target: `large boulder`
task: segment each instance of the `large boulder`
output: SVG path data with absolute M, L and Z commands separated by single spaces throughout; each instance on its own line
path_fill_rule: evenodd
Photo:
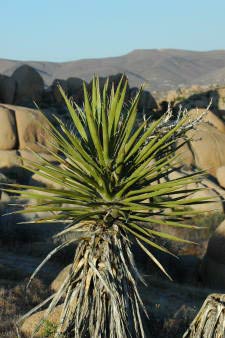
M 49 337 L 49 334 L 53 333 L 54 332 L 49 333 L 49 329 L 54 329 L 54 328 L 59 322 L 60 316 L 62 309 L 62 305 L 58 305 L 52 312 L 49 316 L 44 324 L 37 333 L 33 336 L 32 335 L 32 334 L 39 322 L 43 317 L 44 313 L 45 315 L 45 310 L 37 312 L 32 315 L 25 320 L 22 325 L 20 330 L 23 335 L 28 338 L 33 337 L 39 338 L 44 337 Z
M 22 162 L 19 152 L 16 150 L 0 150 L 0 170 L 11 179 L 15 180 L 19 183 L 23 184 L 27 184 L 29 178 L 31 174 L 27 170 L 22 167 L 21 168 Z
M 12 75 L 12 79 L 16 81 L 16 88 L 15 99 L 14 103 L 20 105 L 24 105 L 33 106 L 34 101 L 38 103 L 41 101 L 42 94 L 44 90 L 44 82 L 42 78 L 36 70 L 30 66 L 26 65 L 23 65 L 16 69 Z
M 14 102 L 15 93 L 16 89 L 16 81 L 12 78 L 5 75 L 0 75 L 0 102 L 4 103 L 13 104 Z
M 177 96 L 173 103 L 174 105 L 174 109 L 179 110 L 179 106 L 181 105 L 187 109 L 187 110 L 196 109 L 196 107 L 206 109 L 209 105 L 212 99 L 212 102 L 211 109 L 213 108 L 214 110 L 215 106 L 215 102 L 217 101 L 217 93 L 213 90 L 209 90 L 205 88 L 200 89 L 196 91 L 197 87 L 194 91 L 189 91 L 188 88 L 186 92 L 185 88 L 183 91 L 182 89 L 177 91 Z
M 27 150 L 19 150 L 19 153 L 21 157 L 23 164 L 25 164 L 29 163 L 29 161 L 35 162 L 42 163 L 46 160 L 50 162 L 56 162 L 55 158 L 50 154 L 46 153 L 38 153 Z
M 121 73 L 118 73 L 116 74 L 105 77 L 99 77 L 99 84 L 100 90 L 102 93 L 105 84 L 108 79 L 108 89 L 107 94 L 110 95 L 111 93 L 112 85 L 114 88 L 114 90 L 116 90 L 122 78 L 122 88 L 127 80 L 128 81 L 128 80 L 127 76 Z M 130 91 L 129 87 L 129 83 L 128 82 L 126 94 L 125 96 L 125 100 L 129 98 L 130 96 L 129 90 Z M 89 92 L 91 93 L 93 78 L 87 86 Z
M 19 167 L 22 163 L 19 153 L 17 150 L 0 150 L 0 169 L 9 169 L 13 167 Z
M 187 184 L 183 187 L 180 189 L 202 189 L 200 190 L 195 192 L 189 197 L 187 198 L 201 198 L 207 200 L 208 202 L 206 203 L 194 205 L 191 206 L 192 209 L 196 209 L 200 212 L 208 212 L 215 211 L 223 213 L 224 209 L 225 191 L 222 189 L 216 184 L 210 180 L 206 178 L 205 178 L 200 181 L 202 182 L 195 183 L 191 183 Z M 169 174 L 168 179 L 171 180 L 175 180 L 184 177 L 189 174 L 194 173 L 194 172 L 187 170 L 182 170 L 184 169 L 180 170 L 175 170 L 171 173 Z M 178 197 L 178 195 L 175 196 Z
M 69 96 L 72 96 L 75 101 L 78 105 L 82 105 L 84 100 L 83 93 L 83 82 L 85 82 L 87 87 L 88 92 L 91 94 L 92 88 L 92 84 L 93 78 L 88 84 L 84 81 L 77 78 L 71 78 L 67 80 L 65 84 L 62 84 L 65 86 L 64 90 L 66 90 Z M 121 73 L 117 74 L 112 75 L 105 77 L 99 77 L 99 82 L 100 92 L 102 92 L 105 84 L 108 79 L 108 86 L 107 95 L 110 96 L 112 87 L 113 84 L 115 91 L 121 79 L 123 76 L 123 81 L 122 86 L 124 85 L 127 80 L 127 76 Z M 127 101 L 130 97 L 130 95 L 129 84 L 128 84 L 125 96 L 125 100 Z M 72 87 L 74 90 L 74 92 L 71 91 Z
M 163 99 L 169 102 L 173 102 L 174 108 L 179 109 L 180 104 L 188 110 L 192 109 L 196 109 L 196 107 L 206 109 L 211 101 L 210 109 L 214 112 L 219 116 L 224 118 L 225 106 L 225 87 L 215 88 L 199 87 L 193 88 L 182 89 L 179 89 L 175 92 L 168 92 L 168 96 Z
M 219 263 L 225 265 L 225 221 L 223 221 L 217 228 L 214 233 L 210 239 L 208 244 L 207 253 L 208 257 L 209 257 Z
M 51 284 L 51 289 L 53 292 L 57 292 L 60 288 L 62 284 L 67 276 L 69 271 L 71 268 L 72 264 L 70 264 L 67 266 L 62 270 L 60 272 L 56 277 Z
M 204 109 L 200 108 L 202 109 L 191 109 L 188 113 L 188 115 L 192 121 L 192 119 L 194 120 L 199 117 L 203 114 L 202 121 L 206 123 L 208 122 L 208 123 L 212 125 L 221 132 L 225 133 L 225 124 L 219 117 L 215 115 L 212 111 Z
M 216 171 L 218 167 L 225 165 L 225 135 L 214 127 L 207 124 L 202 123 L 199 127 L 194 137 L 193 141 L 191 141 L 191 147 L 195 157 L 195 162 L 196 166 L 207 171 L 214 176 L 216 175 Z
M 214 288 L 225 289 L 225 221 L 223 221 L 217 228 L 214 233 L 211 237 L 209 241 L 207 250 L 206 254 L 203 259 L 200 272 L 202 280 L 208 287 Z
M 180 148 L 179 152 L 181 155 L 183 165 L 184 164 L 190 165 L 191 164 L 201 169 L 205 170 L 212 175 L 216 177 L 216 172 L 218 168 L 225 165 L 225 134 L 223 133 L 213 126 L 203 122 L 198 125 L 196 130 L 187 132 L 188 137 L 189 136 L 190 140 L 185 148 Z
M 32 154 L 31 150 L 37 152 L 49 160 L 53 161 L 52 157 L 49 155 L 49 151 L 52 147 L 50 143 L 52 139 L 47 130 L 42 127 L 47 127 L 47 119 L 37 110 L 5 104 L 0 104 L 0 132 L 1 130 L 1 126 L 5 125 L 0 135 L 0 169 L 2 169 L 4 173 L 8 175 L 12 178 L 19 179 L 21 183 L 26 183 L 31 174 L 20 166 L 24 163 L 24 159 L 33 160 L 35 156 Z M 7 150 L 12 149 L 14 150 Z
M 225 188 L 225 166 L 221 166 L 223 167 L 219 167 L 216 172 L 216 177 L 219 184 L 222 188 Z
M 121 73 L 116 73 L 118 74 L 111 75 L 107 77 L 100 77 L 99 80 L 100 85 L 100 89 L 103 89 L 103 87 L 107 79 L 108 79 L 109 82 L 108 87 L 109 85 L 109 89 L 110 91 L 113 84 L 115 89 L 116 89 L 122 77 L 123 77 L 123 84 L 128 80 L 126 75 L 125 75 Z
M 62 95 L 60 94 L 58 86 L 61 86 L 65 93 L 68 94 L 68 85 L 66 80 L 59 79 L 55 79 L 52 84 L 51 87 L 51 93 L 52 91 L 54 105 L 58 105 L 61 106 L 65 104 Z
M 0 105 L 0 150 L 9 150 L 16 149 L 18 145 L 17 129 L 16 124 L 15 113 L 14 111 L 10 109 Z
M 185 140 L 181 139 L 177 141 L 177 146 L 181 146 L 183 143 L 182 147 L 178 148 L 177 153 L 177 155 L 179 155 L 178 159 L 181 164 L 185 167 L 190 168 L 194 165 L 195 165 L 194 154 L 190 145 L 190 143 L 189 141 L 183 144 L 184 141 Z
M 71 96 L 75 95 L 79 92 L 82 87 L 83 83 L 83 80 L 79 78 L 73 77 L 71 77 L 66 80 L 66 82 L 68 91 L 68 95 Z
M 26 150 L 30 149 L 34 151 L 41 152 L 48 152 L 40 145 L 47 146 L 50 138 L 46 130 L 42 127 L 47 127 L 47 121 L 45 117 L 37 110 L 18 106 L 8 105 L 0 105 L 11 110 L 15 112 L 19 145 L 19 149 Z
M 201 199 L 206 201 L 205 203 L 193 205 L 190 207 L 196 211 L 208 213 L 209 212 L 216 212 L 221 213 L 224 211 L 223 204 L 223 198 L 220 197 L 217 192 L 207 188 L 207 186 L 203 186 L 202 184 L 199 184 L 194 187 L 204 190 L 200 190 L 191 195 L 191 198 L 195 199 Z
M 225 87 L 220 87 L 222 88 L 217 89 L 218 99 L 218 103 L 217 101 L 218 109 L 220 110 L 224 110 L 225 112 Z
M 36 173 L 31 176 L 29 181 L 28 184 L 32 186 L 47 187 L 58 189 L 63 189 L 63 186 L 58 183 L 55 182 L 49 179 L 42 176 L 38 175 L 38 173 Z
M 149 91 L 143 90 L 141 94 L 140 101 L 139 99 L 138 109 L 140 113 L 151 113 L 153 109 L 154 110 L 157 109 L 157 105 L 156 101 Z M 139 89 L 135 87 L 130 89 L 130 98 L 134 98 L 138 92 L 139 90 Z

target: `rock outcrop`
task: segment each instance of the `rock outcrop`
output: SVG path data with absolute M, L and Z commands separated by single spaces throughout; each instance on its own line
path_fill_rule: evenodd
M 4 103 L 13 104 L 14 102 L 15 95 L 16 89 L 16 81 L 11 77 L 9 77 L 4 75 L 0 75 L 0 102 Z
M 221 187 L 225 189 L 225 166 L 221 166 L 223 167 L 219 167 L 216 172 L 216 177 L 218 182 Z
M 60 272 L 57 276 L 53 281 L 51 284 L 51 289 L 53 292 L 57 292 L 61 286 L 63 281 L 64 281 L 72 265 L 73 264 L 70 264 L 67 266 L 62 270 Z
M 51 89 L 53 100 L 55 103 L 55 104 L 59 105 L 59 106 L 64 104 L 64 101 L 59 91 L 58 86 L 59 84 L 67 95 L 68 91 L 67 82 L 66 80 L 56 79 L 52 82 Z
M 15 95 L 14 104 L 21 105 L 29 105 L 33 106 L 34 101 L 38 103 L 41 101 L 42 94 L 44 89 L 44 82 L 42 78 L 37 71 L 33 68 L 27 65 L 22 65 L 21 67 L 17 68 L 13 74 L 12 73 L 12 78 L 16 83 L 16 90 Z
M 18 137 L 17 132 L 16 121 L 15 112 L 12 110 L 6 107 L 0 105 L 0 149 L 3 150 L 9 150 L 16 149 L 16 148 L 18 144 Z
M 196 130 L 188 132 L 190 140 L 185 147 L 180 149 L 179 153 L 181 154 L 181 160 L 184 164 L 189 165 L 193 165 L 201 169 L 205 170 L 212 175 L 215 176 L 218 168 L 225 165 L 225 134 L 213 126 L 203 122 L 197 126 Z
M 203 114 L 202 121 L 202 122 L 207 123 L 207 122 L 218 130 L 223 133 L 225 133 L 225 123 L 214 113 L 212 111 L 200 108 L 201 109 L 195 108 L 197 109 L 190 109 L 192 110 L 188 111 L 188 115 L 191 120 L 195 120 L 197 118 L 202 116 Z
M 26 108 L 17 107 L 15 110 L 17 125 L 19 144 L 19 148 L 23 150 L 30 149 L 34 151 L 38 151 L 45 152 L 45 149 L 41 145 L 45 146 L 48 142 L 49 138 L 47 133 L 43 127 L 47 127 L 47 122 L 45 118 L 38 110 L 34 110 Z
M 46 334 L 49 334 L 48 329 L 50 325 L 52 329 L 53 329 L 55 325 L 59 324 L 60 314 L 62 310 L 62 305 L 58 305 L 52 312 L 49 316 L 44 324 L 37 333 L 33 336 L 32 335 L 32 334 L 39 322 L 42 318 L 44 316 L 45 310 L 35 313 L 26 319 L 23 324 L 20 331 L 25 337 L 30 338 L 31 336 L 37 338 L 46 337 Z
M 38 110 L 17 106 L 2 104 L 0 104 L 0 150 L 10 150 L 15 149 L 26 150 L 30 149 L 34 151 L 44 152 L 48 151 L 41 146 L 45 146 L 48 143 L 49 137 L 48 133 L 46 132 L 47 124 L 47 120 Z
M 199 198 L 208 199 L 209 203 L 205 203 L 191 206 L 192 209 L 196 209 L 200 212 L 213 212 L 211 211 L 219 212 L 223 213 L 224 209 L 225 191 L 225 190 L 221 189 L 217 184 L 206 178 L 204 178 L 198 183 L 191 183 L 186 185 L 181 189 L 202 189 L 198 191 L 193 193 L 189 198 Z M 183 170 L 177 170 L 168 175 L 168 180 L 175 180 L 183 177 L 189 174 L 193 173 L 193 172 L 189 170 L 190 171 L 185 170 L 181 169 Z M 175 196 L 178 197 L 178 195 Z
M 210 109 L 220 117 L 224 115 L 225 109 L 225 87 L 212 86 L 207 88 L 207 86 L 192 86 L 185 88 L 178 88 L 177 90 L 173 90 L 169 91 L 160 97 L 159 98 L 159 103 L 164 102 L 170 102 L 173 107 L 177 107 L 181 104 L 184 107 L 189 110 L 191 109 L 195 109 L 196 107 L 206 109 L 210 103 Z
M 158 108 L 157 102 L 151 94 L 151 93 L 145 90 L 144 89 L 141 95 L 138 107 L 139 112 L 144 113 L 149 113 Z M 130 91 L 130 98 L 132 99 L 137 93 L 139 89 L 137 88 L 131 88 Z
M 22 159 L 21 161 L 20 155 L 18 151 L 19 150 L 0 150 L 0 169 L 9 169 L 13 167 L 17 167 L 21 165 L 22 163 Z
M 217 228 L 209 240 L 207 251 L 203 259 L 200 272 L 203 283 L 207 286 L 216 289 L 225 289 L 225 221 L 223 221 Z
M 81 90 L 81 89 L 83 85 L 83 80 L 79 78 L 75 77 L 71 77 L 69 78 L 68 78 L 66 82 L 68 93 L 69 96 L 73 96 L 74 95 Z
M 218 110 L 225 111 L 225 87 L 221 87 L 217 89 L 218 99 L 217 103 L 218 107 Z
M 4 104 L 0 104 L 0 169 L 3 170 L 4 174 L 9 174 L 18 179 L 23 179 L 23 183 L 28 177 L 28 172 L 20 166 L 25 163 L 26 159 L 31 160 L 38 160 L 32 152 L 33 151 L 37 152 L 41 155 L 48 158 L 51 162 L 55 160 L 49 156 L 48 151 L 50 149 L 49 142 L 51 138 L 45 128 L 47 128 L 47 123 L 46 119 L 38 110 L 17 106 Z

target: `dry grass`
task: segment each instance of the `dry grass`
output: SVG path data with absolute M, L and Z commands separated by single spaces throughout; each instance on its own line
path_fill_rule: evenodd
M 150 319 L 146 323 L 147 332 L 151 338 L 180 338 L 198 311 L 207 295 L 213 291 L 211 290 L 174 283 L 164 280 L 154 275 L 145 277 L 148 287 L 140 285 L 141 293 L 149 314 Z M 23 314 L 36 305 L 48 296 L 49 290 L 41 280 L 35 279 L 31 288 L 25 296 L 25 289 L 26 281 L 18 282 L 19 281 L 0 280 L 0 338 L 16 338 L 16 333 L 14 325 L 19 316 Z M 53 328 L 49 326 L 46 331 L 50 333 Z M 51 334 L 44 337 L 51 337 Z
M 149 287 L 145 288 L 142 287 L 141 293 L 147 307 L 150 319 L 148 323 L 149 333 L 149 337 L 154 338 L 181 338 L 191 322 L 193 320 L 205 299 L 213 290 L 200 287 L 195 287 L 188 285 L 183 285 L 165 280 L 160 279 L 158 276 L 146 276 L 145 279 Z
M 18 318 L 23 314 L 33 307 L 38 304 L 46 298 L 49 294 L 49 290 L 46 286 L 41 280 L 37 279 L 34 280 L 31 287 L 26 294 L 25 292 L 26 280 L 19 282 L 7 280 L 0 280 L 0 338 L 16 338 L 15 323 Z
M 148 286 L 145 290 L 141 285 L 143 299 L 150 315 L 150 319 L 146 324 L 148 330 L 151 334 L 151 338 L 180 338 L 183 334 L 190 323 L 195 316 L 207 295 L 215 290 L 206 290 L 200 286 L 195 288 L 192 284 L 184 285 L 173 283 L 163 280 L 157 276 L 152 275 L 147 278 Z M 4 270 L 0 268 L 1 275 L 0 284 L 0 338 L 17 338 L 14 325 L 16 320 L 23 314 L 45 299 L 49 294 L 50 291 L 44 282 L 39 279 L 35 279 L 30 289 L 26 295 L 25 290 L 26 281 L 18 271 L 10 269 Z M 182 233 L 182 237 L 193 240 L 199 244 L 198 246 L 183 245 L 174 247 L 179 254 L 183 255 L 188 254 L 200 257 L 204 254 L 209 236 L 225 217 L 221 214 L 214 214 L 205 216 L 199 216 L 193 219 L 193 224 L 201 226 L 207 226 L 206 229 L 196 232 L 194 231 Z M 43 248 L 37 248 L 32 245 L 25 245 L 21 248 L 19 244 L 14 247 L 15 252 L 22 252 L 32 257 L 37 256 L 43 251 Z M 49 331 L 52 331 L 50 326 Z
M 150 276 L 149 281 L 149 287 L 143 292 L 144 300 L 147 304 L 147 308 L 151 319 L 146 324 L 148 330 L 151 334 L 151 338 L 180 338 L 188 326 L 195 316 L 202 303 L 207 296 L 212 291 L 178 285 L 178 284 L 157 280 Z M 40 280 L 36 279 L 31 290 L 25 297 L 24 282 L 18 284 L 4 280 L 0 280 L 1 287 L 0 290 L 0 338 L 17 338 L 16 334 L 14 324 L 19 317 L 44 299 L 48 293 L 48 289 Z

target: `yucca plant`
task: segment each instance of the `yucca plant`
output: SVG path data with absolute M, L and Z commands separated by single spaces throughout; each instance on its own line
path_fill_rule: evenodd
M 132 250 L 132 246 L 135 241 L 165 274 L 169 275 L 151 252 L 151 247 L 169 253 L 167 249 L 159 244 L 156 239 L 160 238 L 178 241 L 183 240 L 159 230 L 164 226 L 184 228 L 193 228 L 182 220 L 195 211 L 188 211 L 191 204 L 202 203 L 201 199 L 191 198 L 191 194 L 198 189 L 184 189 L 187 184 L 199 181 L 200 173 L 192 174 L 170 181 L 164 180 L 173 169 L 176 159 L 175 153 L 178 138 L 182 138 L 193 125 L 185 114 L 180 113 L 177 117 L 173 117 L 170 111 L 157 120 L 147 119 L 137 123 L 137 108 L 142 89 L 131 102 L 125 103 L 127 84 L 123 77 L 116 89 L 112 86 L 109 96 L 108 80 L 105 84 L 102 92 L 99 87 L 99 79 L 94 77 L 90 92 L 83 85 L 84 101 L 83 108 L 68 99 L 61 87 L 59 89 L 67 107 L 71 118 L 69 126 L 56 117 L 56 123 L 48 123 L 48 131 L 52 137 L 50 153 L 58 164 L 51 163 L 37 155 L 37 162 L 27 162 L 26 169 L 60 185 L 61 189 L 32 186 L 14 185 L 10 190 L 32 201 L 22 212 L 27 213 L 50 211 L 49 216 L 35 221 L 40 223 L 53 222 L 62 222 L 66 228 L 55 236 L 60 243 L 46 258 L 32 275 L 31 280 L 45 263 L 58 251 L 72 244 L 76 243 L 72 265 L 59 290 L 42 304 L 27 315 L 23 319 L 42 306 L 50 303 L 42 320 L 36 328 L 36 333 L 56 305 L 63 302 L 62 311 L 55 337 L 63 335 L 79 338 L 85 337 L 98 338 L 145 337 L 142 319 L 145 310 L 137 288 L 137 280 L 141 278 L 135 265 Z

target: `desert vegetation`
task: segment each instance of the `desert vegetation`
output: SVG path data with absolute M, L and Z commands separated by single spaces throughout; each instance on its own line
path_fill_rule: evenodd
M 198 328 L 198 317 L 194 318 L 204 301 L 208 308 L 200 311 L 202 323 L 208 310 L 216 314 L 219 295 L 207 298 L 209 294 L 224 291 L 225 280 L 223 254 L 224 232 L 224 141 L 224 88 L 214 86 L 209 88 L 194 87 L 160 94 L 155 100 L 149 92 L 129 87 L 125 75 L 122 82 L 120 74 L 108 78 L 107 90 L 105 86 L 106 77 L 85 84 L 86 90 L 82 89 L 82 79 L 55 80 L 49 88 L 43 87 L 43 82 L 32 67 L 21 66 L 12 78 L 6 76 L 0 77 L 0 175 L 1 186 L 0 195 L 0 267 L 1 337 L 16 337 L 16 322 L 28 313 L 27 317 L 19 323 L 20 334 L 29 337 L 39 324 L 43 324 L 35 335 L 42 337 L 52 337 L 56 334 L 65 299 L 66 287 L 64 294 L 59 289 L 68 276 L 68 284 L 84 275 L 91 280 L 87 291 L 88 309 L 90 304 L 94 307 L 101 294 L 105 295 L 105 306 L 114 302 L 106 296 L 117 280 L 125 280 L 122 286 L 130 285 L 129 276 L 123 276 L 126 271 L 135 276 L 131 294 L 136 286 L 149 318 L 143 312 L 141 320 L 146 336 L 171 338 L 192 335 Z M 122 197 L 116 198 L 120 189 L 139 166 L 138 155 L 149 144 L 158 146 L 146 160 L 150 160 L 149 174 L 140 170 L 137 182 L 129 187 Z M 105 112 L 108 118 L 112 106 L 122 106 L 117 126 L 108 135 L 109 162 L 106 161 L 106 146 L 101 118 L 103 109 L 98 109 L 104 102 L 104 96 L 107 103 Z M 168 216 L 165 202 L 176 202 L 189 199 L 211 201 L 213 202 L 181 206 L 184 218 L 179 215 Z M 125 242 L 121 251 L 128 267 L 133 258 L 139 274 L 131 267 L 114 274 L 119 250 L 114 246 L 118 236 Z M 82 210 L 88 204 L 93 213 L 90 219 L 78 220 L 81 232 L 73 231 L 72 221 L 82 214 Z M 40 263 L 57 245 L 60 250 L 40 269 L 26 290 L 29 278 Z M 97 131 L 97 138 L 93 139 L 86 114 L 88 103 Z M 78 253 L 82 249 L 88 253 L 82 267 L 87 269 L 74 270 Z M 46 298 L 52 297 L 61 295 L 56 307 L 51 309 L 49 316 L 45 317 L 47 307 Z M 152 133 L 126 163 L 126 158 L 152 126 Z M 172 182 L 180 182 L 181 186 L 173 186 L 168 194 L 157 196 L 157 189 L 168 188 Z M 131 202 L 125 200 L 138 196 L 138 189 L 147 189 L 151 190 L 145 193 L 145 199 Z M 21 107 L 22 104 L 31 108 L 34 99 L 40 103 L 43 115 L 39 110 Z M 107 255 L 110 264 L 98 252 L 113 250 L 115 255 Z M 92 251 L 89 246 L 93 233 L 98 244 Z M 85 302 L 79 312 L 86 313 L 86 323 L 90 315 Z M 96 139 L 100 140 L 103 157 L 102 161 L 96 146 Z M 102 180 L 111 194 L 110 198 L 103 195 Z M 77 283 L 73 290 L 82 296 L 82 283 Z M 74 335 L 74 329 L 62 329 L 63 336 Z M 76 305 L 71 303 L 70 323 L 74 323 L 72 312 L 76 310 Z M 65 224 L 69 226 L 63 236 L 54 236 L 65 230 Z M 14 184 L 8 191 L 4 190 L 5 184 Z M 118 227 L 117 232 L 111 232 L 114 222 Z M 71 216 L 75 204 L 81 207 Z M 154 205 L 149 216 L 145 208 Z M 112 264 L 111 272 L 106 270 L 104 266 Z M 46 115 L 50 121 L 51 131 L 47 126 Z M 198 176 L 199 169 L 205 170 L 204 175 Z M 102 275 L 106 283 L 100 288 Z M 122 141 L 126 134 L 130 134 L 124 144 Z M 180 110 L 181 103 L 189 111 Z M 173 158 L 175 154 L 179 156 L 179 163 Z M 163 137 L 165 147 L 159 143 Z M 133 212 L 129 204 L 137 207 Z M 93 284 L 99 292 L 94 294 Z M 129 216 L 144 218 L 135 220 Z M 130 305 L 135 296 L 128 299 Z M 103 329 L 108 330 L 109 321 Z M 124 127 L 132 124 L 131 130 Z M 83 127 L 83 138 L 79 131 Z M 155 196 L 148 197 L 154 190 Z M 185 224 L 194 228 L 184 228 Z M 125 145 L 123 154 L 121 144 Z M 103 214 L 97 213 L 104 208 Z M 85 237 L 81 237 L 85 228 Z M 152 261 L 146 251 L 152 255 Z M 126 252 L 132 252 L 128 258 Z M 87 228 L 92 223 L 93 229 Z M 140 275 L 147 285 L 140 280 Z M 167 221 L 175 222 L 174 226 Z M 169 279 L 165 272 L 174 280 Z M 114 244 L 107 247 L 109 242 Z M 128 316 L 125 310 L 126 321 Z
M 184 174 L 182 177 L 165 180 L 179 166 L 175 152 L 186 142 L 185 136 L 203 116 L 190 120 L 185 111 L 180 110 L 175 117 L 170 109 L 158 119 L 146 118 L 141 121 L 137 119 L 138 105 L 141 94 L 141 89 L 130 102 L 125 103 L 127 81 L 122 77 L 116 89 L 106 82 L 101 92 L 98 78 L 94 78 L 90 92 L 84 84 L 84 103 L 83 108 L 68 99 L 61 87 L 59 89 L 70 114 L 70 123 L 65 123 L 56 116 L 56 124 L 46 121 L 46 134 L 50 134 L 49 154 L 54 158 L 55 164 L 36 153 L 36 161 L 27 160 L 25 167 L 33 173 L 51 181 L 54 187 L 50 188 L 34 186 L 11 184 L 8 193 L 19 194 L 22 199 L 30 201 L 23 210 L 16 210 L 17 214 L 39 213 L 39 219 L 32 221 L 39 224 L 57 222 L 66 226 L 53 237 L 59 245 L 50 252 L 31 277 L 29 287 L 37 273 L 48 260 L 59 251 L 70 245 L 77 244 L 72 263 L 58 289 L 53 295 L 22 317 L 21 321 L 48 303 L 48 307 L 41 317 L 34 329 L 34 335 L 44 326 L 58 306 L 62 307 L 53 335 L 58 336 L 64 335 L 74 337 L 145 337 L 144 315 L 148 315 L 137 286 L 143 280 L 134 262 L 133 246 L 135 242 L 168 278 L 172 278 L 154 254 L 152 249 L 167 254 L 172 254 L 162 242 L 169 240 L 184 243 L 191 242 L 165 231 L 163 227 L 195 230 L 196 226 L 187 222 L 187 218 L 198 213 L 189 206 L 207 203 L 207 198 L 191 196 L 200 190 L 198 186 L 190 187 L 190 184 L 197 184 L 202 178 L 203 172 L 198 171 Z M 148 327 L 149 335 L 152 327 Z

